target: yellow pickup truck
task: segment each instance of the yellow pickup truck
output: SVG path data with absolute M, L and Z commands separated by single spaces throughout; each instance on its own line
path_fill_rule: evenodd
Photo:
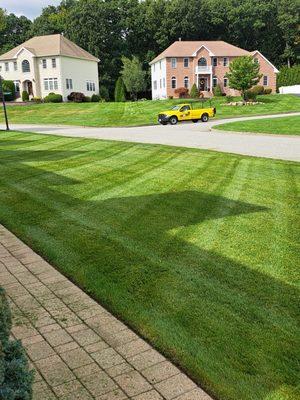
M 200 120 L 203 122 L 207 122 L 210 117 L 214 117 L 216 113 L 216 107 L 200 108 L 193 108 L 191 103 L 180 104 L 176 105 L 169 110 L 163 111 L 158 114 L 158 122 L 163 125 L 169 124 L 174 125 L 179 121 L 186 121 L 191 120 L 196 123 Z

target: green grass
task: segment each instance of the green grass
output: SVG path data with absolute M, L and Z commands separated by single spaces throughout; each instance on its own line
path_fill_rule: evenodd
M 295 163 L 190 149 L 42 135 L 4 131 L 0 136 L 0 221 L 59 269 L 176 362 L 207 390 L 221 400 L 289 400 L 299 398 L 300 299 L 299 292 L 299 164 Z
M 76 104 L 72 103 L 54 104 L 45 104 L 25 106 L 8 106 L 9 121 L 17 123 L 35 123 L 80 125 L 91 126 L 134 126 L 146 124 L 153 124 L 157 123 L 157 115 L 159 112 L 169 108 L 176 103 L 186 101 L 170 100 L 164 101 L 151 101 L 137 102 L 115 103 L 88 103 Z M 299 111 L 300 107 L 300 98 L 292 95 L 272 95 L 268 96 L 261 96 L 259 100 L 264 103 L 253 106 L 227 106 L 224 98 L 216 98 L 212 100 L 212 105 L 217 107 L 217 118 L 221 118 L 250 115 L 271 114 L 285 112 Z M 3 121 L 2 113 L 0 113 L 0 122 Z
M 300 135 L 300 116 L 291 116 L 287 117 L 278 118 L 244 121 L 228 123 L 219 125 L 213 128 L 228 131 L 248 132 L 263 133 L 273 134 L 288 135 Z

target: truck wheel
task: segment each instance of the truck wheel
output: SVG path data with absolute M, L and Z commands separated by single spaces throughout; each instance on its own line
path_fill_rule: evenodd
M 195 123 L 196 123 L 200 120 L 196 119 L 191 120 Z
M 178 118 L 175 116 L 171 116 L 169 120 L 170 124 L 172 125 L 176 125 L 178 121 Z
M 207 113 L 204 113 L 201 117 L 202 122 L 207 122 L 209 118 L 209 117 Z
M 167 122 L 160 122 L 161 125 L 167 125 Z

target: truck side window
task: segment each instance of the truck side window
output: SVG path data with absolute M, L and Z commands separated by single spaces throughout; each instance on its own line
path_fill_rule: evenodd
M 187 106 L 183 106 L 180 111 L 181 111 L 181 112 L 190 110 L 190 106 L 186 105 Z

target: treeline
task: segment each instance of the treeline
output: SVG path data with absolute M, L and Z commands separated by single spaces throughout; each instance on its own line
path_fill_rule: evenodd
M 111 94 L 120 72 L 122 56 L 130 57 L 135 54 L 142 62 L 144 67 L 148 71 L 148 62 L 155 56 L 180 37 L 184 40 L 223 40 L 251 51 L 258 49 L 278 67 L 299 62 L 300 47 L 299 14 L 300 0 L 185 0 L 63 0 L 58 7 L 52 6 L 45 7 L 40 16 L 32 22 L 24 17 L 17 17 L 12 14 L 0 17 L 0 49 L 1 53 L 15 46 L 31 36 L 57 33 L 61 33 L 102 60 L 99 66 L 101 84 L 107 87 Z

